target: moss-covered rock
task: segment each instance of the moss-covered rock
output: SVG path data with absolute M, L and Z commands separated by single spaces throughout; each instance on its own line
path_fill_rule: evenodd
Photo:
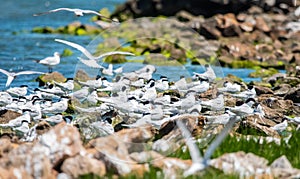
M 53 73 L 48 73 L 40 76 L 35 80 L 39 82 L 39 86 L 44 86 L 47 82 L 52 83 L 54 82 L 52 81 L 61 82 L 65 82 L 66 80 L 66 79 L 61 73 L 57 72 L 51 72 Z
M 62 55 L 60 56 L 64 57 L 67 57 L 72 55 L 73 53 L 73 51 L 68 48 L 66 48 L 65 50 L 64 48 Z
M 33 33 L 41 33 L 45 34 L 50 33 L 55 33 L 55 29 L 51 27 L 34 27 L 32 30 Z
M 257 69 L 257 70 L 249 74 L 249 77 L 254 78 L 260 78 L 269 77 L 279 72 L 277 71 L 279 70 L 277 70 L 273 68 L 267 68 L 269 69 L 260 68 L 262 69 Z

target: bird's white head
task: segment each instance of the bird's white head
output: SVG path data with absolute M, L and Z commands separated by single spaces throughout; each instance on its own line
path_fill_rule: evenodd
M 54 52 L 54 56 L 57 57 L 57 56 L 60 57 L 60 53 L 58 52 Z

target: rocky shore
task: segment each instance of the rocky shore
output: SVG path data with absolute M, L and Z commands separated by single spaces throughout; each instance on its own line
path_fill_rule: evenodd
M 129 1 L 110 16 L 123 20 L 134 17 L 164 15 L 175 15 L 168 20 L 158 17 L 125 22 L 115 31 L 103 31 L 97 27 L 85 25 L 77 22 L 58 29 L 36 28 L 31 32 L 40 33 L 66 33 L 74 35 L 89 35 L 101 32 L 105 39 L 98 46 L 96 54 L 116 49 L 147 57 L 143 60 L 143 68 L 127 73 L 110 72 L 114 75 L 105 75 L 103 71 L 101 77 L 90 76 L 86 71 L 79 69 L 73 79 L 68 79 L 58 72 L 49 73 L 41 76 L 36 80 L 40 87 L 23 95 L 17 95 L 8 90 L 0 93 L 0 178 L 181 178 L 187 176 L 209 178 L 218 176 L 226 178 L 300 178 L 299 152 L 298 148 L 300 121 L 300 46 L 299 13 L 293 5 L 293 1 L 275 1 L 247 2 L 208 1 L 202 6 L 197 5 L 200 1 L 172 2 L 171 10 L 168 1 L 152 1 Z M 159 79 L 151 79 L 157 67 L 163 65 L 178 66 L 188 63 L 205 66 L 206 71 L 202 73 L 195 72 L 194 76 L 172 81 L 162 75 Z M 221 79 L 214 74 L 207 75 L 210 69 L 209 64 L 235 68 L 252 68 L 256 70 L 251 77 L 262 77 L 261 81 L 247 83 L 235 76 L 229 75 Z M 218 147 L 209 152 L 214 153 L 202 163 L 194 158 L 193 151 L 188 142 L 192 141 L 204 156 L 219 134 L 226 129 L 233 118 L 235 121 L 227 139 Z M 105 59 L 109 63 L 127 62 L 126 58 L 115 55 Z M 186 137 L 178 122 L 182 122 L 193 139 Z M 196 162 L 206 167 L 191 172 Z M 178 35 L 169 37 L 163 36 L 170 31 Z M 238 85 L 228 89 L 228 83 Z M 131 42 L 122 47 L 124 41 Z M 214 11 L 207 9 L 213 5 Z M 287 70 L 279 74 L 278 70 Z M 243 105 L 248 109 L 239 109 Z M 161 37 L 168 40 L 157 40 Z

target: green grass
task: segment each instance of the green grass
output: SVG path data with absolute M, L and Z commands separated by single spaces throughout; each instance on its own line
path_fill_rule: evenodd
M 273 142 L 269 143 L 264 142 L 260 144 L 256 141 L 252 139 L 248 140 L 242 137 L 238 139 L 238 137 L 228 136 L 216 150 L 211 158 L 216 158 L 226 153 L 230 153 L 234 152 L 243 151 L 246 153 L 250 152 L 262 157 L 266 158 L 270 164 L 276 159 L 283 155 L 285 155 L 291 163 L 294 168 L 300 168 L 300 151 L 298 146 L 300 143 L 300 132 L 294 131 L 290 139 L 288 143 L 287 143 L 282 140 L 280 145 Z M 194 176 L 187 177 L 190 179 L 197 178 L 217 178 L 234 179 L 239 178 L 238 175 L 231 174 L 233 175 L 224 174 L 223 172 L 213 168 L 206 168 L 203 172 L 199 172 Z M 153 178 L 164 178 L 162 170 L 150 166 L 150 171 L 145 173 L 142 178 L 150 179 Z M 183 159 L 190 159 L 190 155 L 188 150 L 184 151 L 180 147 L 180 149 L 173 153 L 168 156 L 171 157 L 175 157 Z M 119 177 L 122 179 L 136 179 L 141 177 L 133 175 L 130 175 L 126 177 Z M 85 179 L 96 178 L 100 178 L 94 175 L 85 175 L 79 178 Z M 113 175 L 108 175 L 104 178 L 113 178 Z M 203 156 L 203 151 L 207 148 L 200 150 Z

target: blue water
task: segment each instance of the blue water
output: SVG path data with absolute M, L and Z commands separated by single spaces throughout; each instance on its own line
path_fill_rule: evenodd
M 124 0 L 59 0 L 53 0 L 49 1 L 45 0 L 27 0 L 23 1 L 17 0 L 9 0 L 7 1 L 2 1 L 0 8 L 1 13 L 0 20 L 0 68 L 16 72 L 24 70 L 33 70 L 45 72 L 49 71 L 44 65 L 37 64 L 32 60 L 37 59 L 42 59 L 48 56 L 52 56 L 55 51 L 62 53 L 65 48 L 70 48 L 65 45 L 55 42 L 54 39 L 57 38 L 73 41 L 86 47 L 91 41 L 93 37 L 85 36 L 76 36 L 56 34 L 37 34 L 29 32 L 36 26 L 50 26 L 55 28 L 60 26 L 64 26 L 74 21 L 79 21 L 85 24 L 93 24 L 90 20 L 91 16 L 86 16 L 78 18 L 71 13 L 67 12 L 61 12 L 35 17 L 33 15 L 34 13 L 43 12 L 52 9 L 63 7 L 99 10 L 104 7 L 108 8 L 112 12 L 116 5 L 126 1 Z M 67 77 L 73 77 L 78 63 L 77 56 L 81 56 L 81 53 L 72 49 L 74 53 L 72 56 L 62 58 L 61 63 L 54 69 Z M 200 66 L 189 66 L 185 67 L 180 67 L 183 69 L 173 68 L 162 68 L 159 70 L 157 75 L 161 74 L 173 77 L 174 79 L 180 75 L 185 75 L 189 75 L 193 70 L 199 72 L 204 69 Z M 231 73 L 240 77 L 248 81 L 261 79 L 248 79 L 248 74 L 253 70 L 243 69 L 238 70 L 234 69 L 222 68 L 221 70 L 221 76 Z M 35 75 L 23 75 L 15 79 L 11 86 L 19 86 L 25 83 L 32 87 L 36 87 L 37 83 L 33 81 L 36 77 Z M 4 89 L 6 81 L 6 76 L 0 73 L 0 89 Z M 182 70 L 182 74 L 177 72 Z M 187 71 L 190 73 L 185 73 Z

